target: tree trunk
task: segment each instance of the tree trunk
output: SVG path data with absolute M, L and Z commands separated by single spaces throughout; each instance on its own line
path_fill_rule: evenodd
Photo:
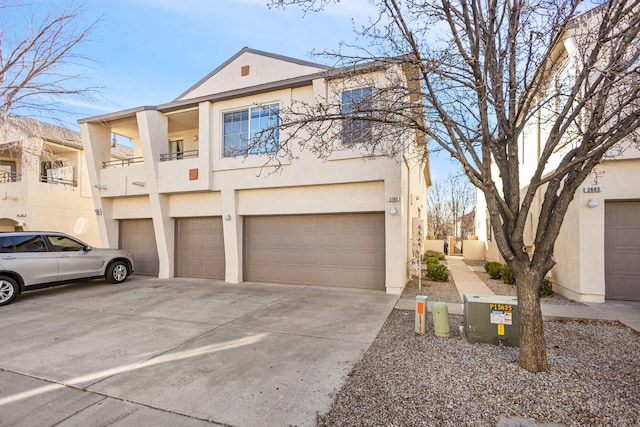
M 520 367 L 534 373 L 541 372 L 549 372 L 549 367 L 547 356 L 542 315 L 540 304 L 539 290 L 543 279 L 527 271 L 520 273 L 513 272 L 516 280 L 519 316 Z

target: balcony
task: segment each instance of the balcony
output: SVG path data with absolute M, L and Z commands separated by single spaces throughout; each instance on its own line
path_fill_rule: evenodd
M 40 182 L 49 184 L 60 185 L 66 185 L 70 186 L 75 187 L 78 185 L 77 180 L 72 179 L 68 179 L 56 177 L 47 176 L 43 175 L 44 176 L 40 176 Z
M 127 166 L 138 163 L 144 163 L 144 157 L 132 157 L 132 158 L 112 160 L 108 161 L 102 161 L 102 169 L 117 167 L 122 167 Z
M 0 183 L 9 183 L 20 182 L 22 178 L 22 174 L 21 173 L 13 172 L 2 172 L 4 173 L 0 173 Z
M 191 150 L 175 152 L 167 153 L 160 154 L 160 162 L 178 160 L 193 158 L 197 158 L 199 155 L 199 149 L 194 149 L 196 150 Z

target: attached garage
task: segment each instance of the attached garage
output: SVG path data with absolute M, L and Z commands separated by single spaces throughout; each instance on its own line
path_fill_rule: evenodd
M 624 202 L 606 202 L 605 209 L 605 298 L 608 299 L 640 301 L 640 201 L 626 201 Z
M 363 288 L 385 290 L 385 229 L 383 212 L 355 214 L 300 215 L 245 217 L 245 281 L 255 281 Z
M 120 231 L 119 236 L 120 248 L 126 249 L 133 255 L 135 266 L 135 273 L 143 275 L 158 276 L 159 270 L 159 260 L 152 219 L 127 219 L 119 221 Z
M 175 270 L 178 277 L 225 279 L 225 259 L 222 217 L 194 217 L 192 218 L 177 218 L 176 223 L 176 246 L 175 255 L 176 261 Z

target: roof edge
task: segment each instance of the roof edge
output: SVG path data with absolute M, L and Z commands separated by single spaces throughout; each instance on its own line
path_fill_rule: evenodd
M 216 68 L 201 79 L 178 96 L 172 101 L 180 101 L 184 96 L 193 91 L 243 54 L 250 53 L 288 62 L 299 65 L 312 67 L 316 68 L 320 68 L 327 71 L 333 68 L 329 66 L 282 55 L 254 49 L 247 47 L 243 47 L 243 48 Z

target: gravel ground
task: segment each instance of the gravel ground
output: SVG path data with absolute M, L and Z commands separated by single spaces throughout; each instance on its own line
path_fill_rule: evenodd
M 483 344 L 465 344 L 457 328 L 464 321 L 461 316 L 450 315 L 451 338 L 438 338 L 432 334 L 419 335 L 414 333 L 414 315 L 412 311 L 393 310 L 382 329 L 362 359 L 349 374 L 343 387 L 338 393 L 329 412 L 318 417 L 318 426 L 497 426 L 500 420 L 520 418 L 534 419 L 541 423 L 559 423 L 571 426 L 640 426 L 640 334 L 616 323 L 604 322 L 544 322 L 551 373 L 532 374 L 518 367 L 519 349 Z M 424 293 L 435 301 L 460 302 L 454 284 L 423 281 L 423 292 L 418 292 L 416 283 L 409 285 L 401 297 L 412 298 L 417 294 Z M 434 328 L 429 315 L 429 329 Z

